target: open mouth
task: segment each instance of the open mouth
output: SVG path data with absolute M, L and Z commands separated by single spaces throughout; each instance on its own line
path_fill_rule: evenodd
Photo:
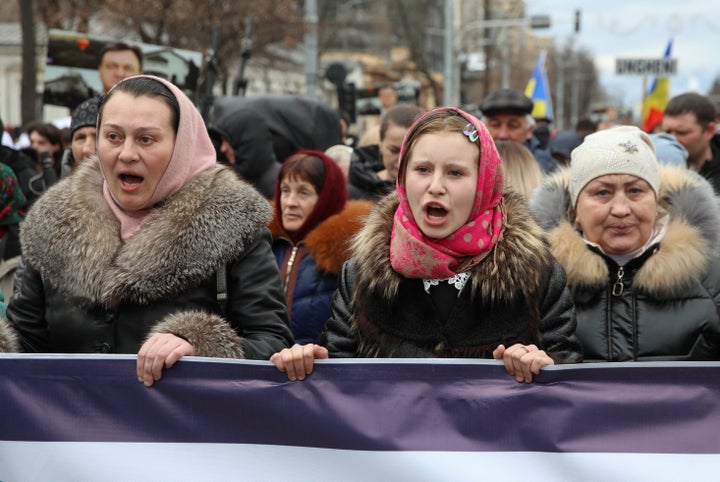
M 126 185 L 135 185 L 139 184 L 143 181 L 143 177 L 133 175 L 129 174 L 121 174 L 120 177 L 121 182 Z
M 429 219 L 434 220 L 440 220 L 445 218 L 447 214 L 447 210 L 441 206 L 437 205 L 431 205 L 426 206 L 426 212 Z

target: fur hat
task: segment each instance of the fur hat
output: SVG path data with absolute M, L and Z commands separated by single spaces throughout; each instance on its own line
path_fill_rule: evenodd
M 648 135 L 635 126 L 619 126 L 589 134 L 579 146 L 571 152 L 571 158 L 569 191 L 573 206 L 576 205 L 578 196 L 584 187 L 595 178 L 610 174 L 629 174 L 645 180 L 657 194 L 660 182 L 657 162 L 654 145 Z
M 95 127 L 97 123 L 98 109 L 100 97 L 91 97 L 78 105 L 72 113 L 71 117 L 70 132 L 71 138 L 76 130 L 81 128 L 90 126 Z

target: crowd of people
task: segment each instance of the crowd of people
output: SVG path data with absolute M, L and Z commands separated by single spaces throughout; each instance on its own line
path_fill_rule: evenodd
M 713 103 L 696 93 L 681 94 L 668 102 L 660 133 L 649 134 L 629 125 L 601 128 L 586 119 L 567 131 L 553 132 L 546 121 L 532 118 L 533 102 L 520 91 L 505 88 L 488 94 L 475 113 L 451 106 L 428 109 L 400 102 L 392 88 L 380 89 L 381 121 L 361 137 L 348 135 L 348 116 L 339 112 L 327 146 L 320 148 L 285 139 L 280 144 L 255 109 L 230 109 L 208 123 L 186 95 L 171 82 L 142 72 L 142 53 L 130 46 L 115 43 L 102 55 L 98 69 L 104 92 L 74 108 L 66 137 L 49 123 L 34 123 L 25 128 L 30 144 L 25 150 L 1 147 L 0 283 L 7 305 L 0 303 L 0 352 L 137 353 L 137 380 L 151 387 L 184 355 L 270 360 L 293 381 L 307 378 L 322 358 L 484 358 L 499 360 L 517 382 L 531 382 L 544 367 L 558 363 L 720 359 L 720 142 Z

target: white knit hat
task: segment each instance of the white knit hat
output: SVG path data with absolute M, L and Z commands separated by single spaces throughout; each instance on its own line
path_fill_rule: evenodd
M 573 207 L 577 202 L 577 197 L 584 187 L 595 178 L 609 174 L 627 174 L 639 177 L 647 182 L 657 195 L 659 187 L 659 174 L 654 145 L 648 135 L 635 126 L 619 126 L 600 131 L 586 136 L 582 144 L 572 151 L 571 156 L 569 191 Z

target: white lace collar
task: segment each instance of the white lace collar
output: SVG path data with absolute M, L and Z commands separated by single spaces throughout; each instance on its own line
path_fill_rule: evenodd
M 458 291 L 458 298 L 462 290 L 470 277 L 470 273 L 466 271 L 466 272 L 459 273 L 449 278 L 437 279 L 423 279 L 424 289 L 429 295 L 431 286 L 436 286 L 440 284 L 440 282 L 446 282 L 451 285 L 455 287 Z

